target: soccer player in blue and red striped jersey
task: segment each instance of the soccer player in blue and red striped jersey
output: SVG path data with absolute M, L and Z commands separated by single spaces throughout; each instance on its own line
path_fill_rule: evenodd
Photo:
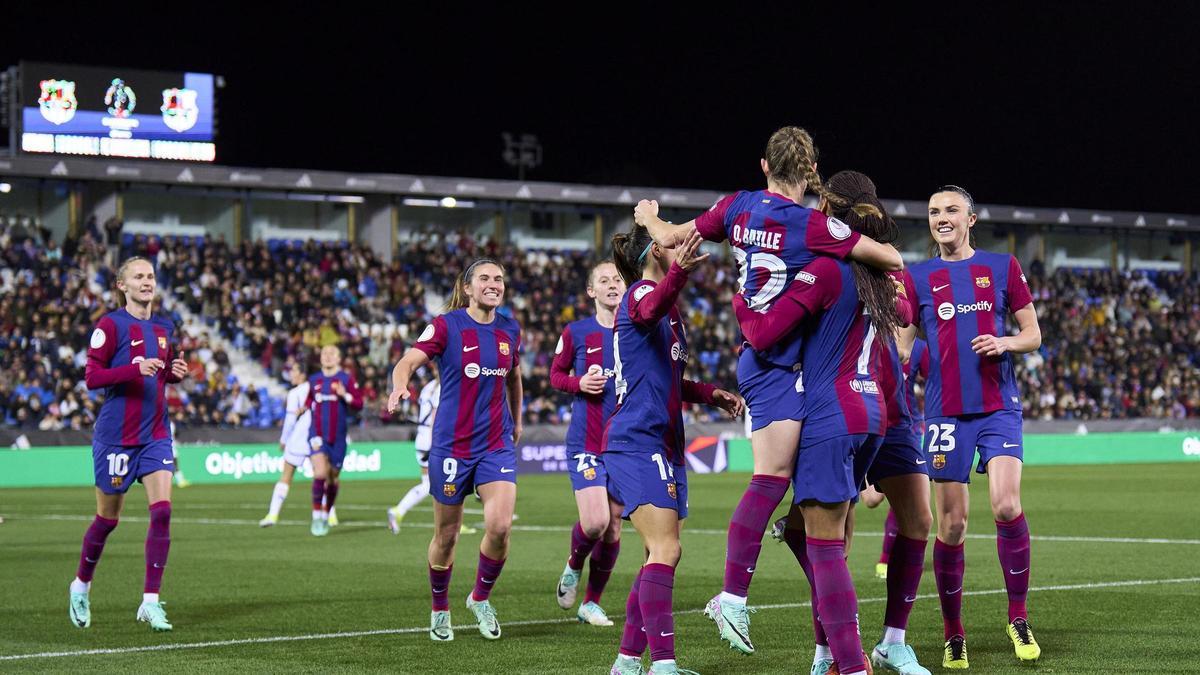
M 90 336 L 85 377 L 88 390 L 103 390 L 105 398 L 95 424 L 93 446 L 97 515 L 85 534 L 76 578 L 70 585 L 70 616 L 73 624 L 84 629 L 91 623 L 89 594 L 94 572 L 109 534 L 116 528 L 127 490 L 136 480 L 146 485 L 150 522 L 145 545 L 145 576 L 143 600 L 137 612 L 137 620 L 148 622 L 155 631 L 172 630 L 158 596 L 170 546 L 171 488 L 175 463 L 165 395 L 166 384 L 181 382 L 187 373 L 187 362 L 174 349 L 172 322 L 151 312 L 157 286 L 153 265 L 143 257 L 126 259 L 116 274 L 117 297 L 125 306 L 101 317 Z
M 308 379 L 309 389 L 305 408 L 311 411 L 309 430 L 309 440 L 314 477 L 312 491 L 313 506 L 311 531 L 314 536 L 327 535 L 340 484 L 340 473 L 347 450 L 347 435 L 350 412 L 363 408 L 363 398 L 353 375 L 341 368 L 341 351 L 336 345 L 326 345 L 320 352 L 321 371 Z
M 837 219 L 802 205 L 806 190 L 826 198 L 830 194 L 816 170 L 817 151 L 808 132 L 796 127 L 783 127 L 771 136 L 760 164 L 767 181 L 767 190 L 743 191 L 719 200 L 713 208 L 693 221 L 676 226 L 657 218 L 657 203 L 643 200 L 635 211 L 635 217 L 659 243 L 670 247 L 694 231 L 713 242 L 728 241 L 739 266 L 739 293 L 753 311 L 765 311 L 794 280 L 798 272 L 818 254 L 861 261 L 883 269 L 899 270 L 903 263 L 896 249 L 862 236 Z M 723 592 L 719 595 L 717 624 L 723 638 L 743 653 L 752 653 L 746 598 L 761 547 L 762 536 L 772 514 L 785 495 L 793 469 L 803 418 L 803 397 L 795 391 L 794 365 L 799 361 L 803 335 L 797 331 L 769 350 L 743 349 L 738 366 L 738 384 L 752 417 L 751 445 L 754 458 L 754 475 L 732 516 L 729 528 Z
M 579 519 L 572 530 L 569 558 L 557 586 L 557 603 L 565 610 L 574 606 L 584 560 L 591 556 L 587 593 L 577 613 L 579 621 L 600 626 L 613 625 L 598 603 L 619 555 L 621 519 L 619 511 L 615 514 L 608 498 L 606 473 L 600 455 L 604 427 L 615 408 L 613 329 L 616 309 L 625 290 L 625 283 L 612 261 L 602 261 L 593 267 L 588 277 L 587 294 L 594 300 L 595 315 L 569 323 L 559 340 L 551 367 L 551 385 L 574 396 L 571 419 L 566 438 L 570 477 L 576 498 Z
M 826 672 L 835 661 L 843 674 L 866 671 L 858 630 L 857 603 L 844 559 L 850 507 L 884 438 L 892 409 L 884 400 L 890 392 L 879 355 L 885 345 L 894 352 L 894 334 L 910 314 L 907 300 L 896 296 L 896 284 L 885 275 L 866 266 L 820 257 L 809 264 L 775 305 L 764 314 L 752 311 L 743 298 L 735 296 L 734 306 L 744 333 L 755 349 L 768 349 L 801 326 L 807 316 L 817 317 L 804 327 L 803 371 L 795 386 L 805 394 L 807 412 L 793 478 L 794 504 L 783 534 L 812 584 L 817 651 L 814 657 L 814 672 Z M 825 201 L 822 205 L 860 231 L 884 241 L 893 240 L 899 232 L 874 195 L 874 187 L 864 175 L 843 171 L 829 181 L 840 204 Z M 908 669 L 908 674 L 929 671 Z
M 1040 347 L 1041 334 L 1032 297 L 1018 261 L 1013 256 L 974 249 L 970 232 L 977 218 L 971 196 L 959 186 L 943 186 L 929 198 L 928 223 L 940 256 L 913 266 L 905 281 L 931 356 L 925 399 L 926 432 L 924 440 L 938 511 L 938 532 L 934 550 L 934 570 L 942 606 L 946 644 L 944 667 L 968 668 L 961 612 L 969 476 L 978 450 L 977 473 L 988 473 L 992 510 L 996 521 L 998 550 L 1009 599 L 1007 631 L 1019 661 L 1035 661 L 1041 653 L 1029 627 L 1026 607 L 1030 562 L 1030 536 L 1019 498 L 1022 463 L 1022 410 L 1011 353 L 1028 353 Z M 1020 332 L 1008 336 L 1004 320 L 1012 313 Z
M 654 243 L 646 229 L 636 224 L 631 232 L 614 235 L 612 245 L 617 266 L 628 287 L 615 316 L 615 379 L 617 406 L 605 429 L 602 457 L 608 476 L 608 491 L 613 501 L 621 506 L 621 517 L 630 519 L 643 541 L 648 555 L 628 595 L 625 620 L 619 653 L 610 671 L 613 675 L 642 674 L 642 655 L 649 646 L 652 663 L 649 673 L 656 675 L 693 672 L 679 670 L 675 660 L 672 600 L 676 566 L 681 554 L 679 533 L 688 512 L 688 499 L 682 403 L 689 402 L 719 406 L 733 416 L 742 414 L 742 399 L 715 386 L 684 379 L 683 372 L 689 358 L 684 319 L 675 304 L 691 270 L 708 255 L 696 255 L 702 238 L 695 233 L 673 250 Z
M 498 262 L 482 258 L 469 265 L 457 282 L 445 312 L 433 320 L 393 369 L 393 390 L 388 399 L 388 411 L 395 411 L 401 400 L 410 397 L 408 385 L 413 372 L 431 359 L 436 359 L 442 382 L 438 412 L 434 421 L 429 467 L 434 499 L 434 534 L 428 554 L 432 602 L 430 638 L 435 641 L 453 640 L 447 592 L 463 513 L 463 500 L 474 488 L 483 500 L 485 532 L 480 545 L 479 562 L 474 590 L 468 595 L 466 605 L 475 614 L 482 637 L 497 640 L 502 632 L 489 596 L 507 558 L 516 494 L 516 444 L 521 434 L 521 409 L 523 393 L 520 370 L 521 329 L 515 320 L 496 311 L 505 295 L 505 271 Z

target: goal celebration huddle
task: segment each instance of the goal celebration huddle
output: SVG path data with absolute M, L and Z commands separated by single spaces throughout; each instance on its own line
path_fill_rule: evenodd
M 591 265 L 585 290 L 594 314 L 563 325 L 549 369 L 550 385 L 572 398 L 565 442 L 577 519 L 561 546 L 562 572 L 545 583 L 546 594 L 591 630 L 612 630 L 611 651 L 594 665 L 615 675 L 688 673 L 688 643 L 676 641 L 674 611 L 701 609 L 713 625 L 711 638 L 752 659 L 794 659 L 795 654 L 759 653 L 753 642 L 751 589 L 765 534 L 784 542 L 797 562 L 795 579 L 812 591 L 812 673 L 928 673 L 934 656 L 918 656 L 905 635 L 929 554 L 943 622 L 943 669 L 969 668 L 962 602 L 971 473 L 987 474 L 998 558 L 1008 597 L 1007 615 L 993 617 L 997 636 L 1010 643 L 1017 662 L 1036 662 L 1040 655 L 1027 602 L 1030 579 L 1030 529 L 1021 505 L 1022 412 L 1012 356 L 1037 350 L 1042 340 L 1033 298 L 1017 258 L 974 247 L 975 200 L 955 184 L 935 188 L 927 200 L 931 259 L 906 266 L 895 246 L 900 229 L 883 206 L 871 177 L 850 170 L 821 179 L 814 140 L 800 127 L 784 127 L 772 134 L 759 161 L 766 187 L 727 195 L 696 219 L 680 224 L 664 221 L 654 200 L 637 203 L 631 227 L 611 238 L 611 257 Z M 464 260 L 451 297 L 393 367 L 386 411 L 395 412 L 413 395 L 410 382 L 421 380 L 417 443 L 422 479 L 387 515 L 394 533 L 417 502 L 432 496 L 433 532 L 427 556 L 431 641 L 454 642 L 453 610 L 468 610 L 484 640 L 503 639 L 504 570 L 511 549 L 519 480 L 517 450 L 522 433 L 522 326 L 504 310 L 509 275 L 499 260 Z M 69 589 L 70 621 L 82 629 L 92 625 L 89 591 L 107 539 L 118 527 L 126 490 L 141 481 L 149 500 L 144 595 L 135 616 L 159 631 L 173 630 L 160 595 L 170 542 L 173 433 L 166 414 L 165 387 L 188 374 L 169 322 L 152 312 L 157 284 L 149 261 L 132 257 L 115 274 L 122 306 L 95 323 L 87 356 L 87 387 L 105 393 L 93 440 L 97 512 L 83 539 L 79 567 Z M 684 405 L 716 407 L 733 419 L 746 415 L 754 470 L 728 520 L 724 565 L 713 566 L 705 607 L 678 608 L 673 600 L 689 503 L 706 501 L 704 490 L 689 490 Z M 297 468 L 312 463 L 312 535 L 324 536 L 334 524 L 349 417 L 365 400 L 335 346 L 326 346 L 315 376 L 293 367 L 283 437 L 284 469 L 260 526 L 275 525 Z M 689 314 L 678 306 L 695 268 L 709 258 L 705 244 L 727 243 L 738 267 L 733 307 L 741 337 L 736 383 L 690 379 Z M 861 614 L 847 557 L 857 502 L 888 501 L 888 529 L 878 574 L 887 578 L 884 612 Z M 482 503 L 483 524 L 477 559 L 455 567 L 466 502 Z M 630 526 L 642 544 L 624 551 L 643 563 L 632 580 L 613 574 Z M 451 597 L 451 579 L 474 570 L 470 593 Z M 786 517 L 771 522 L 790 491 Z

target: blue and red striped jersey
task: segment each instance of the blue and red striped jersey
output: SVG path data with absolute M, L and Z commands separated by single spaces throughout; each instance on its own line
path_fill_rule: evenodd
M 605 428 L 603 452 L 663 453 L 668 461 L 678 466 L 684 464 L 684 431 L 682 413 L 683 401 L 713 404 L 714 386 L 683 379 L 683 372 L 689 358 L 684 322 L 675 304 L 687 278 L 687 273 L 673 263 L 661 283 L 641 279 L 628 288 L 617 309 L 614 333 L 615 384 L 617 405 Z
M 913 265 L 905 279 L 908 297 L 913 302 L 917 318 L 925 332 L 931 359 L 925 399 L 924 417 L 956 416 L 990 412 L 1001 409 L 1020 410 L 1021 406 L 1011 354 L 981 358 L 972 350 L 971 343 L 975 337 L 986 334 L 1006 336 L 1005 320 L 1008 314 L 1024 308 L 1032 302 L 1032 297 L 1018 261 L 1012 255 L 976 250 L 970 258 L 959 261 L 947 261 L 936 258 Z
M 102 316 L 91 334 L 87 356 L 85 380 L 89 389 L 103 389 L 105 398 L 94 426 L 94 439 L 108 445 L 136 446 L 171 437 L 167 415 L 165 388 L 168 382 L 177 382 L 170 374 L 170 364 L 173 358 L 173 340 L 174 328 L 171 322 L 159 315 L 151 315 L 149 320 L 136 319 L 123 308 Z M 166 366 L 154 376 L 141 376 L 138 363 L 151 358 L 161 359 Z
M 586 452 L 600 453 L 603 438 L 604 426 L 615 409 L 616 401 L 614 374 L 615 374 L 613 329 L 602 326 L 594 316 L 569 323 L 559 340 L 551 368 L 551 384 L 556 388 L 573 394 L 571 422 L 565 439 L 569 450 L 581 449 Z M 595 368 L 609 378 L 601 395 L 589 395 L 580 393 L 579 378 Z
M 363 399 L 354 377 L 345 371 L 340 370 L 331 375 L 326 375 L 322 372 L 311 376 L 308 381 L 310 390 L 304 407 L 312 411 L 308 438 L 320 437 L 325 444 L 333 446 L 345 444 L 350 410 L 360 410 L 363 406 Z M 340 385 L 340 394 L 335 383 Z
M 414 346 L 436 361 L 441 375 L 442 388 L 433 428 L 431 452 L 466 459 L 507 447 L 513 448 L 514 423 L 507 396 L 506 377 L 517 366 L 521 348 L 521 330 L 516 320 L 497 313 L 491 324 L 478 323 L 462 308 L 436 317 L 420 336 Z
M 804 340 L 802 381 L 807 413 L 802 430 L 802 442 L 812 442 L 834 437 L 863 433 L 881 435 L 886 431 L 887 412 L 880 380 L 874 343 L 880 339 L 859 298 L 850 264 L 822 256 L 807 266 L 797 287 L 805 290 L 799 300 L 817 320 L 807 325 Z
M 707 212 L 695 220 L 697 230 L 705 239 L 717 242 L 728 240 L 739 267 L 739 291 L 751 310 L 765 312 L 779 295 L 793 282 L 797 273 L 812 261 L 816 254 L 826 254 L 836 258 L 846 258 L 862 236 L 839 220 L 797 203 L 786 197 L 764 190 L 739 192 L 721 199 Z M 796 331 L 760 355 L 778 365 L 790 367 L 799 362 L 803 331 Z

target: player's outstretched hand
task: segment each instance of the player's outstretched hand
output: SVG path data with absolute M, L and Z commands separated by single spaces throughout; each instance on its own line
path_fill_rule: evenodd
M 981 356 L 996 357 L 1000 356 L 1008 351 L 1008 344 L 1006 338 L 998 337 L 988 334 L 978 336 L 972 340 L 972 348 L 975 353 Z
M 156 376 L 158 372 L 166 366 L 161 359 L 153 358 L 149 359 L 145 359 L 139 363 L 139 371 L 142 376 Z
M 704 238 L 697 232 L 693 231 L 682 244 L 678 251 L 675 262 L 685 271 L 689 271 L 696 267 L 698 264 L 708 258 L 709 254 L 696 255 Z
M 738 396 L 732 393 L 722 389 L 716 389 L 713 394 L 714 400 L 717 406 L 726 411 L 730 416 L 735 418 L 741 416 L 744 412 L 745 408 L 743 400 Z
M 171 365 L 171 374 L 177 379 L 182 380 L 188 373 L 188 364 L 183 358 L 179 357 L 172 360 Z
M 581 393 L 591 395 L 597 395 L 602 393 L 607 380 L 602 371 L 603 370 L 590 370 L 580 378 L 579 384 Z
M 642 199 L 636 206 L 634 212 L 634 219 L 637 225 L 644 227 L 648 227 L 650 222 L 658 216 L 659 210 L 659 206 L 656 200 L 646 200 Z
M 401 400 L 409 401 L 411 394 L 407 388 L 401 388 L 392 391 L 388 398 L 386 405 L 386 411 L 389 413 L 394 413 L 397 409 Z

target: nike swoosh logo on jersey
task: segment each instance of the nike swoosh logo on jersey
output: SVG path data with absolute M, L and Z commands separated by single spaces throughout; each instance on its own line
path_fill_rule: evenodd
M 474 346 L 468 347 L 464 346 L 463 348 L 463 352 L 470 352 L 475 350 L 479 348 L 478 346 Z
M 1004 448 L 1008 448 L 1019 447 L 1020 444 L 1014 444 L 1006 442 L 1003 445 Z
M 1017 571 L 1015 571 L 1010 569 L 1008 574 L 1015 575 L 1021 574 L 1029 570 L 1029 567 L 1027 567 L 1021 570 Z
M 594 348 L 589 348 L 586 350 L 588 354 L 591 354 L 599 351 L 603 349 L 602 347 L 598 347 Z
M 175 462 L 172 460 L 163 459 L 162 462 L 163 464 L 168 465 L 172 464 Z
M 924 460 L 917 460 L 914 462 L 918 465 L 922 465 L 926 464 L 926 461 Z
M 500 471 L 502 473 L 512 473 L 516 470 L 515 469 L 509 468 L 501 468 Z
M 132 340 L 131 342 L 131 346 L 136 346 L 140 345 L 145 341 L 143 340 Z
M 678 325 L 678 321 L 672 320 L 670 320 L 670 325 L 673 326 Z
M 945 285 L 938 286 L 934 286 L 932 289 L 933 292 L 938 292 L 948 287 L 951 284 L 943 284 Z

